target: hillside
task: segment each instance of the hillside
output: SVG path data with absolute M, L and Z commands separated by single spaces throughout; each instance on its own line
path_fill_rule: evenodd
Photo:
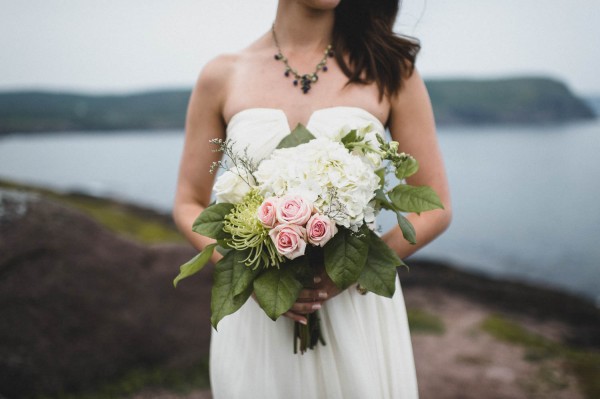
M 45 92 L 12 92 L 0 93 L 0 134 L 24 132 L 174 129 L 181 129 L 184 125 L 187 102 L 190 94 L 190 90 L 171 90 L 122 95 L 105 95 L 101 96 Z M 433 105 L 438 125 L 519 124 L 552 123 L 594 118 L 595 114 L 588 104 L 576 96 L 560 81 L 544 78 L 533 77 L 489 80 L 461 80 L 447 79 L 426 81 Z
M 595 113 L 583 100 L 575 96 L 563 82 L 545 78 L 532 77 L 491 80 L 429 80 L 427 85 L 435 112 L 436 122 L 440 125 L 489 124 L 526 124 L 553 123 L 595 118 Z
M 148 245 L 142 231 L 161 223 L 166 231 L 172 229 L 172 223 L 153 213 L 130 205 L 28 188 L 0 181 L 0 348 L 0 398 L 52 397 L 78 399 L 88 398 L 183 399 L 208 398 L 207 357 L 209 353 L 211 266 L 173 288 L 172 281 L 180 265 L 196 253 L 188 244 L 160 242 Z M 466 273 L 445 265 L 409 258 L 410 269 L 399 269 L 409 318 L 421 399 L 531 398 L 587 399 L 600 397 L 600 310 L 585 300 L 553 290 Z M 131 232 L 127 225 L 138 218 L 141 228 Z
M 590 106 L 597 116 L 600 117 L 600 96 L 590 96 L 585 98 L 586 103 Z
M 45 92 L 20 92 L 0 93 L 0 134 L 14 132 L 80 131 L 97 130 L 115 130 L 179 129 L 184 125 L 186 108 L 190 93 L 188 89 L 140 93 L 129 95 L 112 95 L 100 96 Z

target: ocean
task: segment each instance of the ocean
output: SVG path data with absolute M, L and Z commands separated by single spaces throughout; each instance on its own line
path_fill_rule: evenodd
M 543 126 L 457 127 L 439 129 L 439 138 L 446 165 L 451 188 L 454 216 L 451 226 L 443 235 L 414 256 L 445 261 L 465 270 L 553 287 L 581 295 L 600 304 L 600 120 L 590 122 Z M 173 201 L 179 159 L 183 144 L 183 131 L 119 131 L 115 132 L 54 133 L 0 136 L 0 178 L 52 188 L 61 191 L 74 191 L 115 198 L 169 212 Z M 382 229 L 389 229 L 396 220 L 387 213 L 379 216 Z

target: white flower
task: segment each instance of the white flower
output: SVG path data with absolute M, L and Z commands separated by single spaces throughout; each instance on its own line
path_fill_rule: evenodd
M 230 203 L 235 204 L 240 202 L 243 198 L 252 188 L 248 183 L 255 185 L 255 182 L 251 175 L 247 172 L 238 170 L 238 168 L 234 167 L 225 172 L 217 178 L 213 188 L 217 203 Z
M 372 167 L 367 166 L 361 157 L 350 154 L 343 144 L 324 137 L 321 137 L 296 147 L 275 150 L 268 159 L 261 162 L 255 174 L 260 192 L 266 197 L 273 196 L 281 196 L 292 193 L 301 193 L 305 197 L 311 199 L 319 213 L 326 215 L 338 224 L 356 231 L 363 223 L 365 217 L 370 218 L 374 210 L 369 205 L 379 184 L 379 179 L 375 174 Z

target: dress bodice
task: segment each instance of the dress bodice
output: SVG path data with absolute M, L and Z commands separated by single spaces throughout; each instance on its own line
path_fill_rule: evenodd
M 257 161 L 264 159 L 274 150 L 282 139 L 290 133 L 288 118 L 283 110 L 275 108 L 248 108 L 233 115 L 228 123 L 226 131 L 227 136 L 234 144 L 234 148 L 239 151 L 247 150 L 248 155 Z M 363 108 L 347 106 L 336 106 L 319 109 L 313 112 L 308 121 L 306 127 L 315 137 L 330 137 L 338 133 L 340 129 L 347 127 L 351 129 L 364 127 L 369 124 L 383 136 L 385 130 L 384 126 L 378 118 Z

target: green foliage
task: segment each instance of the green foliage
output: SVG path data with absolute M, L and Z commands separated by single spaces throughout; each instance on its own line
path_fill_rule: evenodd
M 210 259 L 217 244 L 209 244 L 198 254 L 193 258 L 184 264 L 180 266 L 180 272 L 173 281 L 173 285 L 176 287 L 178 282 L 183 279 L 188 277 L 200 271 Z
M 565 361 L 566 365 L 576 376 L 582 390 L 585 393 L 586 397 L 591 399 L 600 397 L 600 379 L 597 378 L 600 373 L 600 353 L 596 351 L 583 350 L 569 347 L 563 344 L 553 341 L 542 336 L 528 331 L 518 324 L 497 315 L 493 315 L 485 319 L 480 328 L 496 338 L 505 342 L 523 346 L 528 350 L 526 357 L 530 360 L 537 360 L 549 357 L 560 357 Z
M 369 245 L 367 259 L 364 267 L 358 279 L 358 283 L 364 288 L 376 294 L 391 298 L 395 291 L 396 267 L 403 264 L 402 260 L 398 257 L 396 253 L 392 250 L 373 232 L 369 230 Z
M 210 206 L 204 209 L 204 210 L 196 219 L 193 224 L 192 230 L 197 233 L 211 238 L 218 239 L 225 238 L 223 230 L 224 219 L 227 214 L 229 214 L 234 207 L 234 205 L 227 203 L 218 203 Z
M 313 134 L 301 124 L 298 124 L 292 131 L 292 132 L 283 138 L 278 145 L 276 149 L 285 148 L 291 148 L 308 142 L 315 138 Z
M 418 213 L 430 210 L 439 209 L 443 209 L 443 205 L 438 196 L 432 188 L 427 186 L 413 186 L 404 184 L 400 184 L 389 192 L 389 197 L 394 206 L 398 211 L 407 212 L 414 212 Z
M 324 261 L 326 272 L 331 279 L 340 289 L 344 289 L 356 282 L 361 274 L 366 262 L 369 248 L 369 243 L 364 236 L 367 229 L 364 225 L 359 234 L 353 233 L 348 229 L 341 227 L 338 232 L 327 244 L 324 248 Z
M 401 212 L 396 211 L 396 213 L 398 224 L 402 232 L 404 238 L 412 245 L 416 244 L 416 232 L 413 225 L 410 222 Z
M 295 278 L 293 269 L 289 267 L 283 266 L 279 268 L 270 268 L 260 275 L 254 282 L 254 290 L 257 300 L 264 311 L 272 320 L 276 320 L 279 316 L 289 310 L 297 298 L 299 293 L 302 288 L 302 284 Z
M 395 174 L 398 180 L 402 180 L 413 175 L 418 171 L 419 167 L 418 163 L 416 159 L 412 157 L 403 157 L 402 160 L 396 163 L 395 166 L 396 167 Z
M 248 256 L 248 251 L 229 251 L 215 266 L 213 287 L 211 291 L 211 324 L 216 329 L 219 322 L 224 317 L 237 311 L 246 301 L 250 296 L 252 292 L 252 286 L 250 286 L 243 292 L 239 294 L 235 295 L 235 288 L 243 284 L 236 280 L 247 278 L 242 271 L 234 271 L 234 269 L 247 268 L 244 263 L 244 259 Z
M 412 333 L 427 333 L 440 335 L 445 332 L 445 327 L 441 318 L 421 309 L 408 309 L 407 312 L 409 326 Z
M 363 140 L 362 139 L 362 137 L 359 137 L 358 132 L 356 129 L 354 129 L 350 131 L 341 139 L 342 145 L 343 143 L 346 148 L 352 143 Z

